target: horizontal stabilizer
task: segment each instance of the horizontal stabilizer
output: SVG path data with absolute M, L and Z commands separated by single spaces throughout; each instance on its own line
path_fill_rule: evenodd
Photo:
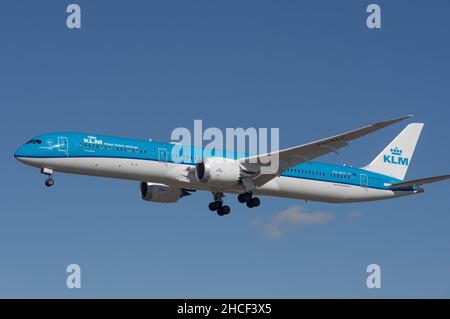
M 409 187 L 419 186 L 430 183 L 432 183 L 444 180 L 450 178 L 450 175 L 444 175 L 442 176 L 432 177 L 421 179 L 415 180 L 399 183 L 393 184 L 389 186 L 392 189 L 411 188 Z

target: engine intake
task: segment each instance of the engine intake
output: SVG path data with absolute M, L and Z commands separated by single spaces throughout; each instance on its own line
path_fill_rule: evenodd
M 140 185 L 140 193 L 143 200 L 156 202 L 169 203 L 177 202 L 180 198 L 191 194 L 184 189 L 174 188 L 164 184 L 141 182 Z
M 201 182 L 207 182 L 213 184 L 225 186 L 226 185 L 234 185 L 239 183 L 242 176 L 242 173 L 240 165 L 237 161 L 231 159 L 221 158 L 206 158 L 201 162 L 197 163 L 195 169 L 196 178 Z

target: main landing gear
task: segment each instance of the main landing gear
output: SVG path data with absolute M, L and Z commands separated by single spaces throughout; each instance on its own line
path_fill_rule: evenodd
M 253 197 L 251 193 L 247 192 L 248 193 L 245 193 L 238 195 L 238 201 L 241 203 L 246 203 L 246 206 L 250 208 L 257 207 L 260 205 L 260 199 L 257 197 Z
M 41 171 L 41 173 L 48 176 L 44 184 L 46 185 L 44 186 L 50 187 L 54 185 L 54 181 L 52 177 L 53 170 L 51 169 L 46 168 L 42 168 Z
M 223 205 L 223 200 L 224 194 L 222 193 L 214 192 L 213 195 L 214 197 L 214 201 L 208 204 L 210 205 L 208 206 L 211 211 L 216 211 L 219 216 L 229 215 L 227 214 L 229 214 L 231 210 L 229 206 L 225 205 Z
M 219 192 L 214 192 L 213 195 L 214 196 L 214 200 L 213 201 L 209 203 L 209 210 L 214 211 L 216 211 L 219 216 L 229 215 L 230 211 L 230 207 L 226 205 L 223 205 L 223 200 L 224 194 Z M 238 195 L 238 201 L 241 203 L 245 203 L 247 207 L 251 208 L 260 206 L 260 199 L 257 197 L 253 197 L 251 193 L 247 192 L 242 194 Z

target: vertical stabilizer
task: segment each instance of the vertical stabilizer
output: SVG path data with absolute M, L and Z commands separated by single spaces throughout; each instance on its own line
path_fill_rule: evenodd
M 402 180 L 404 179 L 411 161 L 413 154 L 424 124 L 422 123 L 412 123 L 407 126 L 370 164 L 363 168 L 363 169 L 389 176 Z

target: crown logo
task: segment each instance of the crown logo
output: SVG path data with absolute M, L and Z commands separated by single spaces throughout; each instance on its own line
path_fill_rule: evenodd
M 395 148 L 391 148 L 390 151 L 392 155 L 401 156 L 403 151 L 396 146 Z

